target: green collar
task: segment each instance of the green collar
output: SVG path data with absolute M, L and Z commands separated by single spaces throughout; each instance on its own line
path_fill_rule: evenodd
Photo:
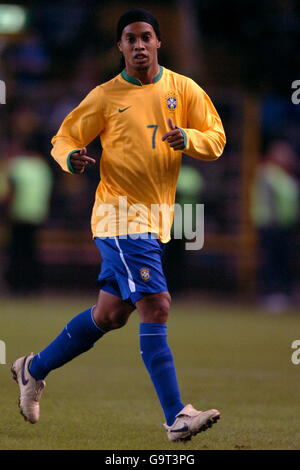
M 143 85 L 139 80 L 134 77 L 129 76 L 126 72 L 124 68 L 123 71 L 121 73 L 122 77 L 128 82 L 138 86 L 143 86 Z M 158 74 L 154 77 L 153 82 L 154 83 L 158 82 L 162 76 L 163 72 L 163 67 L 159 65 L 159 70 Z

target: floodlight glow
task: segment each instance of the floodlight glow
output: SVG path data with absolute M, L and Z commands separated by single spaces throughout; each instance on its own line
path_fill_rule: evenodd
M 26 9 L 21 6 L 8 4 L 2 4 L 0 7 L 0 34 L 13 34 L 21 32 L 23 30 L 26 23 L 27 16 L 26 13 Z

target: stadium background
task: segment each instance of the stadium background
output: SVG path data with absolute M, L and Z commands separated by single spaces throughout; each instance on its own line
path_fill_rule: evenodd
M 227 138 L 227 144 L 223 157 L 215 163 L 197 162 L 185 156 L 184 162 L 198 169 L 204 179 L 204 188 L 197 200 L 205 205 L 205 245 L 202 251 L 186 253 L 186 268 L 190 274 L 188 288 L 254 294 L 257 269 L 257 246 L 254 228 L 250 216 L 250 187 L 254 176 L 256 165 L 271 139 L 286 137 L 299 155 L 300 149 L 299 125 L 300 121 L 300 107 L 291 102 L 292 82 L 297 79 L 295 46 L 299 33 L 299 5 L 294 1 L 227 2 L 225 8 L 220 1 L 189 1 L 143 2 L 144 7 L 152 10 L 160 19 L 163 41 L 160 57 L 161 64 L 194 78 L 210 95 L 223 120 Z M 50 165 L 55 178 L 50 214 L 40 233 L 40 251 L 46 286 L 60 289 L 62 276 L 65 288 L 90 287 L 98 271 L 99 259 L 90 237 L 90 210 L 99 175 L 98 168 L 90 169 L 84 178 L 71 177 L 62 173 L 50 155 L 51 141 L 65 115 L 79 103 L 91 88 L 113 76 L 119 69 L 119 57 L 115 44 L 115 24 L 122 10 L 142 2 L 44 2 L 42 6 L 34 2 L 19 3 L 26 6 L 27 18 L 25 27 L 18 33 L 1 35 L 1 78 L 7 85 L 7 104 L 1 106 L 0 153 L 2 162 L 21 152 L 23 142 L 31 132 L 36 136 L 36 144 Z M 9 235 L 4 219 L 5 203 L 1 207 L 1 266 L 5 265 L 5 248 Z M 293 274 L 299 280 L 299 235 L 295 239 Z M 89 146 L 89 151 L 99 162 L 100 144 L 96 141 Z
M 146 1 L 73 1 L 54 2 L 12 2 L 26 9 L 26 24 L 19 32 L 8 32 L 0 10 L 0 78 L 6 85 L 6 104 L 0 104 L 0 294 L 1 298 L 0 337 L 7 345 L 7 363 L 24 354 L 24 348 L 42 348 L 72 316 L 86 307 L 85 299 L 95 298 L 100 259 L 90 235 L 90 211 L 99 177 L 98 165 L 101 148 L 98 140 L 88 146 L 89 154 L 97 159 L 97 166 L 89 169 L 82 178 L 63 173 L 50 156 L 51 140 L 66 114 L 78 104 L 91 88 L 115 75 L 119 70 L 120 59 L 115 43 L 115 26 L 118 18 L 125 9 L 136 6 L 150 9 L 159 19 L 163 39 L 159 62 L 163 65 L 195 79 L 210 96 L 222 119 L 227 137 L 227 143 L 223 156 L 215 162 L 207 163 L 184 157 L 184 162 L 201 174 L 203 186 L 197 201 L 205 205 L 205 245 L 199 252 L 186 252 L 177 267 L 178 279 L 186 281 L 174 306 L 174 323 L 170 324 L 180 371 L 190 384 L 189 396 L 198 398 L 197 379 L 193 385 L 195 371 L 207 388 L 203 406 L 210 406 L 213 400 L 226 402 L 225 417 L 232 426 L 215 430 L 216 441 L 200 440 L 202 448 L 298 448 L 300 436 L 295 410 L 299 404 L 299 384 L 296 366 L 290 363 L 291 342 L 299 337 L 299 270 L 300 244 L 299 218 L 291 239 L 293 288 L 292 301 L 285 316 L 263 317 L 264 310 L 257 303 L 259 253 L 257 235 L 251 216 L 251 188 L 257 166 L 271 140 L 284 137 L 300 155 L 300 106 L 292 102 L 292 82 L 300 78 L 297 66 L 300 4 L 293 0 L 263 0 L 259 2 L 230 0 Z M 74 370 L 69 366 L 55 375 L 51 384 L 40 435 L 30 429 L 30 438 L 24 437 L 22 424 L 11 424 L 6 410 L 16 414 L 13 385 L 7 385 L 6 368 L 1 365 L 1 387 L 9 403 L 0 407 L 8 431 L 2 440 L 2 448 L 98 448 L 148 448 L 139 433 L 131 427 L 131 422 L 116 413 L 116 406 L 122 406 L 123 413 L 130 413 L 129 404 L 117 403 L 109 387 L 123 387 L 129 401 L 139 402 L 138 387 L 135 395 L 131 385 L 125 386 L 125 374 L 134 381 L 134 373 L 144 376 L 135 363 L 136 352 L 131 352 L 129 344 L 137 334 L 131 324 L 118 338 L 107 339 L 111 360 L 107 377 L 101 377 L 100 394 L 104 404 L 101 411 L 111 424 L 110 431 L 96 436 L 101 443 L 95 441 L 89 423 L 97 424 L 91 404 L 97 399 L 97 391 L 86 393 L 84 381 L 81 390 L 78 377 L 87 379 L 96 366 L 106 367 L 105 344 L 101 358 L 93 350 L 87 357 L 79 358 Z M 24 144 L 30 136 L 34 136 L 34 144 L 51 168 L 54 180 L 49 217 L 40 229 L 38 242 L 43 284 L 40 291 L 25 299 L 9 291 L 5 278 L 10 232 L 10 221 L 5 198 L 5 171 L 9 162 L 23 151 Z M 139 403 L 146 410 L 134 418 L 135 424 L 153 412 L 152 404 Z M 127 424 L 127 440 L 113 432 L 123 423 Z M 189 337 L 190 353 L 184 338 L 195 331 L 206 333 L 200 339 Z M 54 420 L 69 415 L 59 431 L 55 426 Z M 298 158 L 294 171 L 299 182 L 300 167 Z M 80 412 L 85 399 L 87 423 Z M 151 435 L 149 439 L 157 449 L 161 444 Z M 161 417 L 157 410 L 152 416 L 160 423 Z M 73 394 L 64 392 L 71 382 Z M 290 428 L 283 434 L 287 421 Z M 190 365 L 186 371 L 186 359 Z

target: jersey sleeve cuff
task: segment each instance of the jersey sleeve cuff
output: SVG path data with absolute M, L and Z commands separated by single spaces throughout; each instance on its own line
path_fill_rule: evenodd
M 181 128 L 176 126 L 176 128 L 178 128 L 181 132 L 184 138 L 184 140 L 182 150 L 184 150 L 186 148 L 187 144 L 187 135 L 185 131 L 183 131 L 185 130 Z
M 80 150 L 81 149 L 77 149 L 72 151 L 71 151 L 68 156 L 67 159 L 67 165 L 68 169 L 71 173 L 75 174 L 75 171 L 70 161 L 70 159 L 73 153 L 79 152 Z

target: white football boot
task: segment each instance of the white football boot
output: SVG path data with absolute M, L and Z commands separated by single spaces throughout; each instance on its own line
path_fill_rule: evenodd
M 34 356 L 32 352 L 29 356 L 24 356 L 16 360 L 11 367 L 11 371 L 13 375 L 13 379 L 18 383 L 20 390 L 19 405 L 20 411 L 26 421 L 28 421 L 33 424 L 39 420 L 39 402 L 43 391 L 47 383 L 43 380 L 36 381 L 30 374 L 28 369 L 30 362 Z
M 177 414 L 174 423 L 170 426 L 163 424 L 163 425 L 167 432 L 168 439 L 173 442 L 180 441 L 186 441 L 190 440 L 192 436 L 204 431 L 212 426 L 220 417 L 220 412 L 215 409 L 204 411 L 199 411 L 194 408 L 191 404 L 188 404 Z

